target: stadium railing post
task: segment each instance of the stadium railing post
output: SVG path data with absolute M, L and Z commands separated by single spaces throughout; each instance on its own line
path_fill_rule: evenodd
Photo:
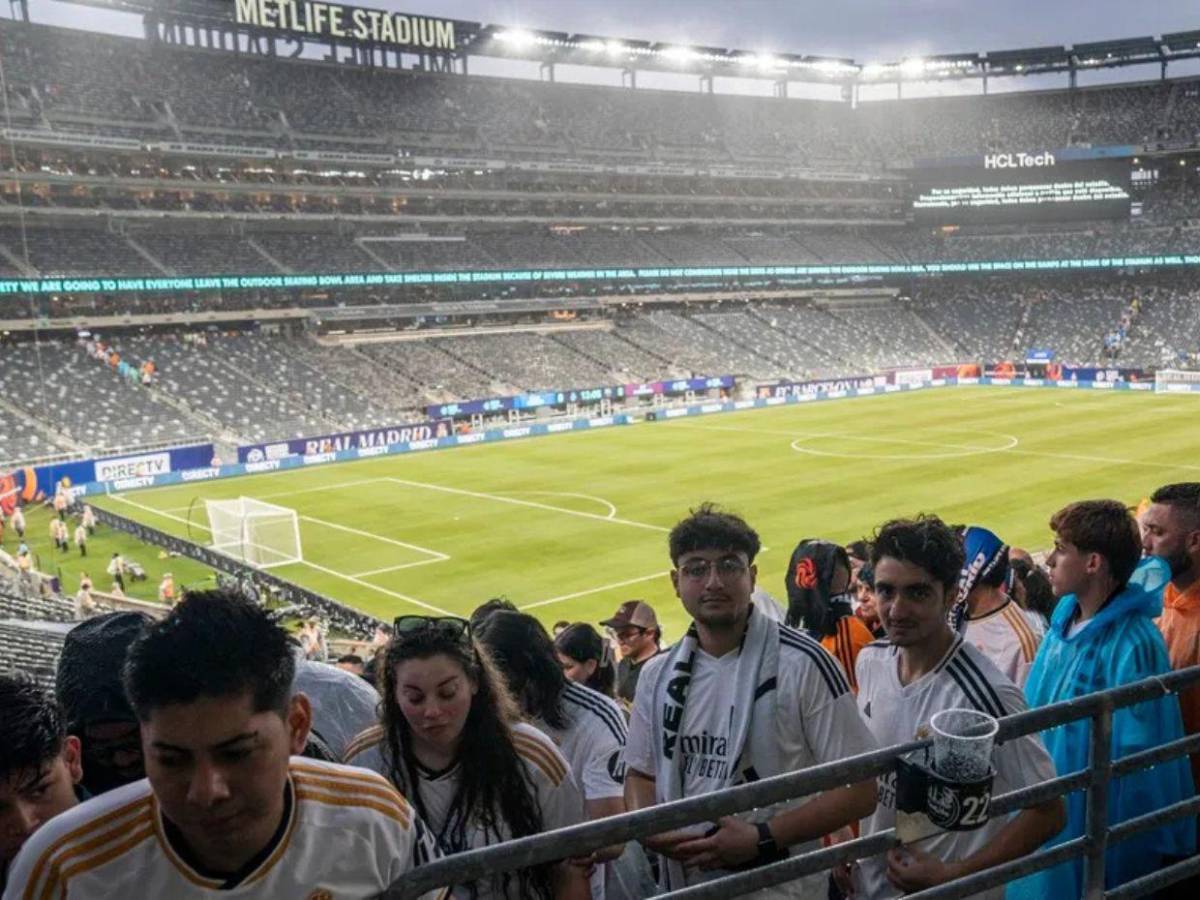
M 1091 782 L 1087 792 L 1085 837 L 1087 842 L 1083 896 L 1089 900 L 1100 900 L 1104 897 L 1105 881 L 1105 854 L 1109 838 L 1108 817 L 1108 796 L 1112 770 L 1111 748 L 1113 721 L 1113 707 L 1108 698 L 1097 714 L 1092 717 L 1091 740 L 1089 763 Z
M 1200 665 L 1006 717 L 1000 720 L 999 740 L 1008 740 L 1086 717 L 1092 720 L 1089 768 L 992 798 L 991 813 L 1005 815 L 1086 788 L 1087 812 L 1084 835 L 1010 862 L 912 895 L 913 900 L 955 900 L 1082 856 L 1086 865 L 1083 897 L 1128 899 L 1143 896 L 1200 871 L 1200 858 L 1191 858 L 1104 893 L 1104 854 L 1109 842 L 1200 812 L 1200 797 L 1185 800 L 1108 828 L 1106 820 L 1110 780 L 1200 750 L 1200 733 L 1114 760 L 1111 755 L 1114 710 L 1169 695 L 1200 682 Z M 931 743 L 927 740 L 888 748 L 720 791 L 462 853 L 429 864 L 406 875 L 381 896 L 387 900 L 409 900 L 443 885 L 469 882 L 491 874 L 583 854 L 593 849 L 808 795 L 890 771 L 895 759 Z M 892 829 L 663 895 L 682 900 L 724 900 L 830 868 L 836 864 L 884 852 L 898 843 Z

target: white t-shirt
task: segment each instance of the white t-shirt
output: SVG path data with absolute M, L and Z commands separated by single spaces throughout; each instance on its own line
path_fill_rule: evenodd
M 580 823 L 585 820 L 583 799 L 566 760 L 550 738 L 536 728 L 525 723 L 517 723 L 512 728 L 514 744 L 535 789 L 535 798 L 541 812 L 544 832 Z M 417 786 L 429 829 L 438 839 L 443 853 L 455 853 L 483 847 L 497 842 L 493 834 L 474 824 L 466 829 L 464 846 L 449 846 L 448 815 L 459 787 L 461 768 L 457 765 L 444 772 L 434 775 L 421 772 Z M 347 750 L 346 762 L 388 776 L 382 751 L 383 731 L 381 726 L 375 726 L 353 740 Z M 495 883 L 478 882 L 475 900 L 494 900 L 503 896 L 498 879 Z M 507 900 L 524 900 L 517 895 L 519 884 L 515 876 L 509 882 Z M 470 887 L 455 889 L 454 897 L 471 897 Z M 512 837 L 506 826 L 500 824 L 501 840 Z
M 1032 616 L 1028 615 L 1011 599 L 998 609 L 981 617 L 968 619 L 965 635 L 967 641 L 976 647 L 1005 675 L 1019 687 L 1023 688 L 1039 646 L 1044 635 L 1044 631 Z
M 562 730 L 540 726 L 557 744 L 568 763 L 585 800 L 590 800 L 623 796 L 624 768 L 623 755 L 627 732 L 624 714 L 614 701 L 598 692 L 569 681 L 562 697 L 562 708 L 569 724 Z
M 221 881 L 185 863 L 146 779 L 98 796 L 49 821 L 27 841 L 11 868 L 3 900 L 126 900 L 137 897 L 189 900 L 196 898 L 325 898 L 339 900 L 374 896 L 420 864 L 437 855 L 432 838 L 409 805 L 385 779 L 358 769 L 294 757 L 290 764 L 288 819 L 269 847 L 239 875 Z M 439 889 L 424 896 L 444 899 L 448 892 Z
M 886 641 L 871 643 L 860 652 L 856 666 L 859 686 L 858 705 L 881 747 L 908 742 L 928 735 L 928 723 L 935 713 L 949 708 L 973 708 L 997 718 L 1027 709 L 1022 691 L 971 644 L 956 636 L 949 650 L 934 669 L 908 685 L 899 683 L 899 650 Z M 995 796 L 1056 777 L 1054 766 L 1038 735 L 1032 734 L 997 745 L 993 752 L 996 775 L 992 789 Z M 986 846 L 1005 825 L 1008 818 L 994 818 L 977 831 L 943 832 L 918 843 L 919 848 L 943 860 L 962 860 Z M 860 860 L 853 872 L 856 895 L 870 899 L 899 897 L 903 894 L 888 881 L 886 854 Z M 861 823 L 864 837 L 895 826 L 895 775 L 880 777 L 876 811 Z M 973 896 L 998 900 L 1004 896 L 1003 887 Z
M 879 746 L 858 711 L 853 697 L 837 666 L 821 667 L 811 655 L 814 651 L 832 660 L 816 641 L 789 629 L 789 633 L 805 641 L 806 650 L 781 642 L 779 660 L 776 732 L 781 742 L 780 763 L 784 771 L 793 771 L 872 751 Z M 744 773 L 754 760 L 729 758 L 730 711 L 735 698 L 736 651 L 715 659 L 698 647 L 678 739 L 685 798 L 725 788 L 729 769 Z M 626 767 L 655 778 L 658 746 L 662 736 L 651 734 L 654 683 L 671 654 L 663 654 L 647 663 L 633 706 L 625 755 Z M 753 822 L 769 820 L 776 812 L 810 801 L 812 797 L 746 813 L 742 817 Z M 689 884 L 709 880 L 722 872 L 689 874 Z M 818 847 L 816 841 L 790 848 L 793 856 Z M 785 885 L 771 895 L 792 896 L 798 893 Z M 659 786 L 655 802 L 664 802 L 663 789 Z M 764 723 L 752 723 L 752 727 L 763 727 Z

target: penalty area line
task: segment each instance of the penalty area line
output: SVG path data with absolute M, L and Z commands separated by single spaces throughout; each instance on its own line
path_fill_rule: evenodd
M 667 570 L 649 575 L 631 579 L 577 592 L 543 600 L 520 606 L 519 610 L 529 610 L 565 601 L 627 586 L 663 577 L 669 576 L 671 570 Z
M 456 495 L 488 500 L 570 515 L 595 521 L 619 524 L 669 534 L 669 528 L 631 520 L 585 512 L 499 494 L 480 492 L 399 478 L 389 477 L 387 480 L 395 484 L 426 489 Z
M 407 602 L 432 612 L 447 616 L 453 615 L 448 611 L 420 600 L 414 597 L 372 584 L 353 575 L 349 575 L 306 560 L 295 563 L 378 593 Z M 160 511 L 117 494 L 110 494 L 110 498 L 150 513 L 187 525 L 192 524 L 201 529 L 211 533 L 209 528 L 198 523 L 191 523 L 181 517 Z M 442 560 L 428 560 L 424 562 L 433 562 Z

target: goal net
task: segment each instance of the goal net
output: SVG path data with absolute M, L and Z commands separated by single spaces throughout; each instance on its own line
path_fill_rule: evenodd
M 1187 393 L 1195 391 L 1200 392 L 1200 370 L 1159 369 L 1155 374 L 1154 390 L 1158 393 Z
M 246 497 L 228 500 L 206 500 L 206 510 L 211 531 L 213 548 L 257 568 L 264 569 L 303 561 L 298 518 L 295 510 Z

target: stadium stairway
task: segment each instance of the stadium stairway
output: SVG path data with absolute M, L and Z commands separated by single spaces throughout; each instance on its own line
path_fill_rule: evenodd
M 545 335 L 552 341 L 564 348 L 568 352 L 579 355 L 587 359 L 593 363 L 611 372 L 615 379 L 617 372 L 614 368 L 611 360 L 606 361 L 584 350 L 564 342 L 557 336 L 553 334 Z
M 817 359 L 835 362 L 838 366 L 854 368 L 854 362 L 837 355 L 827 348 L 813 343 L 787 329 L 773 324 L 767 311 L 747 304 L 746 311 L 749 316 L 760 321 L 765 328 L 777 331 L 788 339 L 811 350 Z
M 25 262 L 21 256 L 13 252 L 10 248 L 5 245 L 0 244 L 0 256 L 12 266 L 18 272 L 26 277 L 37 277 L 39 273 L 35 268 Z
M 668 368 L 664 371 L 673 371 L 679 367 L 676 362 L 658 352 L 652 347 L 644 346 L 638 343 L 623 333 L 621 329 L 617 328 L 611 333 L 616 337 L 626 343 L 649 356 L 662 362 Z
M 159 272 L 164 275 L 169 276 L 178 274 L 157 259 L 150 251 L 127 234 L 122 235 L 127 244 L 140 256 L 144 259 Z
M 394 271 L 395 267 L 386 261 L 372 250 L 369 246 L 370 242 L 355 238 L 354 245 L 379 265 L 381 271 Z
M 273 256 L 255 240 L 247 235 L 245 239 L 248 246 L 262 256 L 278 270 L 286 274 L 292 274 L 294 270 L 280 262 L 277 258 Z
M 0 620 L 0 670 L 27 673 L 46 689 L 54 688 L 58 659 L 61 654 L 64 637 L 70 626 L 65 623 L 42 623 L 7 620 Z
M 921 328 L 927 332 L 937 345 L 945 351 L 947 361 L 957 361 L 963 350 L 948 340 L 926 320 L 922 317 L 916 309 L 908 308 L 910 313 Z
M 56 429 L 49 423 L 39 418 L 30 410 L 15 405 L 0 395 L 0 408 L 18 418 L 27 422 L 44 435 L 50 443 L 49 449 L 67 451 L 81 451 L 87 448 L 73 439 L 68 435 Z

